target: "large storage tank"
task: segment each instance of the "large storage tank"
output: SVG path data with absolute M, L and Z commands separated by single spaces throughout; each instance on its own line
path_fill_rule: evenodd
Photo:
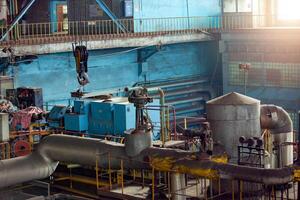
M 217 98 L 207 102 L 207 117 L 212 129 L 212 134 L 214 141 L 219 143 L 223 145 L 225 149 L 227 154 L 231 157 L 231 162 L 237 161 L 239 139 L 241 136 L 250 137 L 258 137 L 261 135 L 260 118 L 260 101 L 238 93 L 233 92 Z

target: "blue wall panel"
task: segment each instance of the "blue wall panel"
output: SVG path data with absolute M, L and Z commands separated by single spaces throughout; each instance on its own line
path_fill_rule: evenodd
M 17 87 L 21 86 L 42 87 L 45 101 L 70 98 L 70 92 L 76 90 L 78 86 L 76 77 L 74 57 L 72 53 L 60 53 L 56 54 L 39 55 L 37 60 L 30 64 L 20 64 L 15 71 L 15 83 Z M 217 49 L 215 42 L 203 42 L 201 43 L 191 43 L 163 46 L 162 50 L 155 54 L 147 60 L 149 66 L 149 70 L 146 77 L 148 81 L 178 77 L 183 77 L 193 75 L 211 76 L 215 62 L 214 53 Z M 143 81 L 145 77 L 141 77 L 138 72 L 137 54 L 136 50 L 124 53 L 115 53 L 125 49 L 116 49 L 114 50 L 106 50 L 90 51 L 89 66 L 89 74 L 91 82 L 85 89 L 89 91 L 105 90 L 130 86 L 139 81 Z
M 189 12 L 188 15 L 189 17 L 206 16 L 217 16 L 221 15 L 221 0 L 188 0 L 188 8 Z
M 176 30 L 215 27 L 219 27 L 219 19 L 211 16 L 221 16 L 221 5 L 220 0 L 150 0 L 134 0 L 134 28 L 135 32 L 144 32 L 159 31 Z M 186 17 L 192 17 L 189 19 Z M 172 18 L 174 19 L 167 19 Z

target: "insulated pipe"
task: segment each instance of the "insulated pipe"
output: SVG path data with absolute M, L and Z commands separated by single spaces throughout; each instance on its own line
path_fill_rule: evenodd
M 133 166 L 137 168 L 147 168 L 143 162 L 138 162 L 139 158 L 136 158 L 135 161 L 130 161 L 130 157 L 127 156 L 124 147 L 124 145 L 112 142 L 108 142 L 103 140 L 89 139 L 77 137 L 60 135 L 52 135 L 43 139 L 36 149 L 32 154 L 27 156 L 0 161 L 0 188 L 33 180 L 41 179 L 49 177 L 55 170 L 59 161 L 64 162 L 80 164 L 82 165 L 95 166 L 97 155 L 98 157 L 98 166 L 108 168 L 108 162 L 110 156 L 111 160 L 111 168 L 120 169 L 120 163 L 122 158 L 124 158 L 124 166 Z
M 213 174 L 214 173 L 218 174 L 220 178 L 236 180 L 240 180 L 249 182 L 260 183 L 267 185 L 277 185 L 289 183 L 293 180 L 293 168 L 289 167 L 274 169 L 257 168 L 253 167 L 238 165 L 227 163 L 226 164 L 222 163 L 218 163 L 210 161 L 203 161 L 199 162 L 191 160 L 183 159 L 175 163 L 176 167 L 181 169 L 181 173 L 186 173 L 191 174 L 196 176 L 200 174 L 209 172 Z
M 293 143 L 293 124 L 291 119 L 288 113 L 281 107 L 273 105 L 261 105 L 261 128 L 269 130 L 272 136 L 273 142 L 278 148 L 277 157 L 273 161 L 273 167 L 282 167 L 294 164 L 293 163 L 293 146 L 289 144 Z
M 287 133 L 293 132 L 293 124 L 291 119 L 288 113 L 281 107 L 273 105 L 261 105 L 261 128 L 270 130 L 272 134 L 276 134 Z
M 0 188 L 11 186 L 17 184 L 34 180 L 43 179 L 49 177 L 55 170 L 59 162 L 50 162 L 48 161 L 38 153 L 35 153 L 28 156 L 11 159 L 0 161 Z
M 205 161 L 193 160 L 194 154 L 186 151 L 171 149 L 164 149 L 152 147 L 144 149 L 138 156 L 133 157 L 127 156 L 124 144 L 95 139 L 61 135 L 52 135 L 43 139 L 36 150 L 32 154 L 28 156 L 0 161 L 0 188 L 6 187 L 25 182 L 49 177 L 55 170 L 59 162 L 63 162 L 74 163 L 84 165 L 95 166 L 98 159 L 98 166 L 102 168 L 108 168 L 110 158 L 110 165 L 111 169 L 120 169 L 121 161 L 123 159 L 124 169 L 150 169 L 153 167 L 160 171 L 171 171 L 179 173 L 185 173 L 200 177 L 233 178 L 248 181 L 259 182 L 267 185 L 278 184 L 283 184 L 292 180 L 293 176 L 293 168 L 269 169 L 265 169 L 241 166 L 230 164 L 223 164 L 210 161 Z M 150 161 L 150 164 L 143 161 Z

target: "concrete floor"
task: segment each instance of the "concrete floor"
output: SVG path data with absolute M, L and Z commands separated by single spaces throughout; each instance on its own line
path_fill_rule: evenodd
M 0 200 L 48 200 L 49 198 L 44 197 L 42 194 L 45 192 L 43 188 L 32 187 L 34 188 L 21 190 L 0 191 Z M 194 198 L 205 199 L 205 194 L 208 189 L 204 187 L 205 183 L 204 180 L 199 180 L 197 185 L 195 180 L 189 180 L 186 190 L 185 196 L 189 198 Z M 149 199 L 149 194 L 150 196 L 151 190 L 149 186 L 143 187 L 139 185 L 130 185 L 124 187 L 124 194 L 135 197 L 141 199 Z M 276 192 L 276 198 L 271 198 L 272 200 L 276 199 L 282 199 L 297 200 L 297 182 L 288 190 L 289 194 L 287 199 L 287 190 L 285 190 L 283 194 L 283 198 L 281 198 L 281 192 L 279 191 Z M 64 195 L 58 194 L 53 196 L 51 200 L 67 199 L 74 200 L 81 200 L 86 198 L 77 197 L 70 195 Z M 270 199 L 268 195 L 262 197 L 246 198 L 243 195 L 243 199 L 251 199 L 268 200 Z M 113 193 L 122 194 L 122 188 L 121 187 L 112 190 Z M 209 181 L 207 179 L 206 183 L 206 187 L 210 186 L 209 185 Z M 231 200 L 231 194 L 229 191 L 229 197 L 226 198 Z M 177 192 L 176 196 L 180 197 L 179 192 Z M 237 195 L 235 199 L 238 199 Z M 35 191 L 31 193 L 30 191 Z M 158 199 L 160 198 L 155 198 Z

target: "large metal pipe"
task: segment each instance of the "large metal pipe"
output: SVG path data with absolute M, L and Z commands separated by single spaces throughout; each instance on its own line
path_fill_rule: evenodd
M 43 179 L 50 176 L 55 170 L 58 164 L 58 162 L 50 162 L 48 161 L 43 157 L 37 153 L 35 153 L 28 156 L 11 159 L 1 161 L 0 164 L 0 188 L 6 187 L 25 182 L 34 180 Z
M 51 135 L 42 140 L 37 149 L 32 154 L 28 156 L 0 161 L 0 188 L 33 180 L 47 178 L 54 172 L 59 161 L 84 165 L 95 166 L 96 162 L 96 158 L 98 155 L 98 166 L 102 168 L 108 168 L 109 158 L 111 158 L 111 169 L 120 169 L 120 162 L 123 158 L 124 169 L 148 169 L 154 166 L 156 170 L 167 171 L 171 171 L 179 173 L 185 173 L 197 176 L 217 178 L 232 178 L 247 181 L 259 182 L 267 185 L 274 184 L 282 184 L 291 181 L 293 177 L 293 168 L 269 169 L 262 169 L 243 166 L 239 166 L 232 164 L 223 164 L 210 161 L 204 161 L 194 160 L 193 153 L 180 150 L 156 148 L 152 147 L 144 149 L 138 156 L 132 157 L 127 155 L 123 144 L 96 139 L 59 135 Z M 146 163 L 147 160 L 150 160 L 150 164 Z
M 60 135 L 51 135 L 42 140 L 35 151 L 31 155 L 23 157 L 4 160 L 0 161 L 0 188 L 33 180 L 41 179 L 49 177 L 54 172 L 59 161 L 84 165 L 95 166 L 97 156 L 99 157 L 98 162 L 99 167 L 104 167 L 108 168 L 108 164 L 109 156 L 111 159 L 111 167 L 120 169 L 120 160 L 124 157 L 124 165 L 129 166 L 133 166 L 139 168 L 145 167 L 142 162 L 134 161 L 130 161 L 130 157 L 127 156 L 125 152 L 124 145 L 112 142 L 108 142 L 103 140 L 91 139 Z M 138 161 L 138 158 L 134 159 Z
M 288 113 L 281 107 L 274 105 L 261 105 L 261 126 L 263 129 L 267 129 L 271 131 L 272 134 L 276 134 L 287 133 L 293 132 L 293 124 L 291 119 Z
M 288 113 L 281 107 L 273 105 L 261 105 L 261 129 L 267 129 L 270 131 L 272 138 L 272 142 L 276 145 L 277 153 L 273 155 L 272 159 L 272 163 L 273 167 L 281 167 L 288 166 L 293 164 L 293 146 L 291 145 L 293 142 L 293 124 L 291 119 Z

